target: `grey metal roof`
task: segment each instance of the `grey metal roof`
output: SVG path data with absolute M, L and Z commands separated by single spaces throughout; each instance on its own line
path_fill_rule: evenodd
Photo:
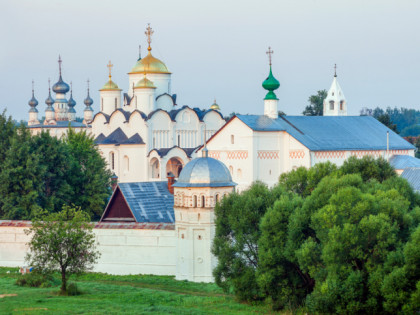
M 403 169 L 412 167 L 419 168 L 420 168 L 420 159 L 411 156 L 405 155 L 394 155 L 390 158 L 389 163 L 396 169 Z
M 96 145 L 97 144 L 113 144 L 117 145 L 124 144 L 145 144 L 143 140 L 139 134 L 137 133 L 132 136 L 133 137 L 128 138 L 126 134 L 123 132 L 121 128 L 118 128 L 112 132 L 109 136 L 105 136 L 101 133 L 95 140 Z
M 412 187 L 416 192 L 420 192 L 420 168 L 406 168 L 401 175 L 401 177 L 406 179 L 410 184 Z
M 338 150 L 387 150 L 387 131 L 389 131 L 389 148 L 392 150 L 413 150 L 415 147 L 374 118 L 369 116 L 281 116 L 276 119 L 272 119 L 266 116 L 260 115 L 237 115 L 237 117 L 249 127 L 256 131 L 286 131 L 309 149 L 313 151 Z
M 178 148 L 184 151 L 188 157 L 191 157 L 191 154 L 199 147 L 193 148 L 182 148 L 178 146 L 174 146 L 170 148 L 167 148 L 153 149 L 149 152 L 148 157 L 152 151 L 156 151 L 160 157 L 164 157 L 165 156 L 172 150 L 176 148 Z
M 222 187 L 233 186 L 237 185 L 233 181 L 230 173 L 226 166 L 221 162 L 215 159 L 208 157 L 203 157 L 194 159 L 185 165 L 180 174 L 177 182 L 172 187 Z
M 167 181 L 158 181 L 156 182 L 145 182 L 123 183 L 119 183 L 118 185 L 134 216 L 137 222 L 170 223 L 174 223 L 174 199 L 172 194 L 168 190 Z

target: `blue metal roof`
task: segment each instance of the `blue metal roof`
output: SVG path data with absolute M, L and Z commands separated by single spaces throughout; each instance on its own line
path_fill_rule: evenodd
M 182 148 L 178 146 L 174 146 L 170 148 L 167 148 L 153 149 L 148 153 L 148 157 L 152 151 L 156 151 L 160 157 L 164 157 L 165 156 L 172 150 L 176 148 L 178 148 L 184 151 L 188 157 L 191 157 L 191 154 L 199 147 L 193 148 Z
M 414 190 L 414 191 L 419 192 L 420 192 L 420 168 L 406 168 L 401 175 L 401 177 L 406 179 L 410 184 Z
M 137 222 L 169 223 L 174 223 L 174 199 L 172 194 L 168 190 L 167 181 L 159 181 L 157 182 L 145 182 L 123 183 L 119 183 L 118 185 L 134 216 Z
M 81 123 L 83 122 L 71 121 L 56 121 L 56 124 L 46 125 L 42 124 L 38 124 L 29 126 L 26 127 L 29 128 L 69 128 L 67 127 L 78 128 L 89 128 L 92 126 Z
M 392 166 L 396 169 L 402 169 L 415 167 L 413 168 L 420 168 L 420 159 L 411 156 L 405 155 L 395 155 L 391 157 L 389 161 Z
M 387 131 L 389 131 L 389 150 L 413 150 L 415 147 L 374 118 L 369 116 L 281 116 L 276 119 L 272 119 L 266 116 L 260 115 L 237 115 L 237 117 L 249 127 L 255 131 L 285 131 L 312 151 L 347 150 L 387 150 Z

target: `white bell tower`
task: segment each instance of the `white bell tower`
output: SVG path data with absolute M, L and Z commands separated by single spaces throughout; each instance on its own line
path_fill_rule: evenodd
M 336 68 L 336 64 L 334 67 L 335 69 L 334 78 L 331 86 L 328 92 L 327 96 L 324 100 L 323 105 L 323 116 L 347 116 L 347 103 L 345 97 L 337 79 Z

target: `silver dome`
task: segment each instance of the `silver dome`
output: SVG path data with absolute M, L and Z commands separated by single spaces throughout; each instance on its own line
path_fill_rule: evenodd
M 61 73 L 58 82 L 54 84 L 52 88 L 55 93 L 59 93 L 66 94 L 70 89 L 69 85 L 62 80 Z
M 177 181 L 173 186 L 176 187 L 219 187 L 236 186 L 236 183 L 233 182 L 231 175 L 227 167 L 221 162 L 215 159 L 207 157 L 203 157 L 194 159 L 188 163 L 186 165 L 181 172 Z
M 71 97 L 73 96 L 71 95 L 69 100 L 68 103 L 69 108 L 70 107 L 74 107 L 76 104 L 75 100 Z
M 36 107 L 38 104 L 38 102 L 34 96 L 33 94 L 32 97 L 30 101 L 27 103 L 32 107 Z

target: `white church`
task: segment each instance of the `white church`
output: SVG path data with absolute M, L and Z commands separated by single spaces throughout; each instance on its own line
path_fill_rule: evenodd
M 418 163 L 414 156 L 415 147 L 372 117 L 362 116 L 347 116 L 347 102 L 335 74 L 324 105 L 324 116 L 278 116 L 279 100 L 275 92 L 281 86 L 272 73 L 271 52 L 269 48 L 269 74 L 262 86 L 267 92 L 258 115 L 236 115 L 226 123 L 216 103 L 208 110 L 187 107 L 177 108 L 175 95 L 171 95 L 171 73 L 163 62 L 152 56 L 151 37 L 153 32 L 149 26 L 146 32 L 149 44 L 147 57 L 138 60 L 130 72 L 127 93 L 122 94 L 122 90 L 112 81 L 111 72 L 108 80 L 100 91 L 100 112 L 93 116 L 85 115 L 85 123 L 96 139 L 99 149 L 118 178 L 118 183 L 99 222 L 95 224 L 94 230 L 102 256 L 94 270 L 116 274 L 139 274 L 174 275 L 179 279 L 201 282 L 213 281 L 212 270 L 217 262 L 210 251 L 215 229 L 214 207 L 221 198 L 235 190 L 241 191 L 258 179 L 271 186 L 277 182 L 279 175 L 301 166 L 309 168 L 317 163 L 328 161 L 340 165 L 350 156 L 364 156 L 383 157 L 394 161 Z M 0 265 L 12 266 L 22 264 L 26 240 L 22 226 L 30 223 L 0 222 L 0 229 L 11 241 L 0 249 Z M 68 87 L 53 88 L 58 100 L 53 101 L 56 124 L 65 116 L 62 110 L 70 112 L 69 102 L 64 102 Z M 34 129 L 55 125 L 37 122 L 37 117 L 32 110 L 30 127 Z M 29 105 L 35 109 L 37 102 L 31 100 Z M 59 85 L 63 85 L 60 72 Z M 85 107 L 92 105 L 89 99 Z

